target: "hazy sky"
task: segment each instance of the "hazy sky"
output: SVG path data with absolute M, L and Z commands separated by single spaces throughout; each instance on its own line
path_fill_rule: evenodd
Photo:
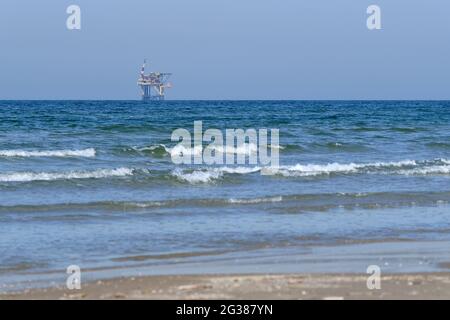
M 172 79 L 174 86 L 168 94 L 168 99 L 450 99 L 450 1 L 446 0 L 240 0 L 69 0 L 0 0 L 0 99 L 139 99 L 139 92 L 136 82 L 142 61 L 146 57 L 158 71 L 175 73 Z M 82 12 L 82 30 L 69 32 L 66 27 L 66 8 L 72 4 L 80 5 Z M 382 8 L 382 30 L 369 31 L 366 26 L 366 8 L 373 3 Z

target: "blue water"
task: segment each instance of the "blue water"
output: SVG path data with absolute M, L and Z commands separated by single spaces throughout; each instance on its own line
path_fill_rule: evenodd
M 87 270 L 110 270 L 127 267 L 127 274 L 144 270 L 164 273 L 164 267 L 176 263 L 203 261 L 196 270 L 201 273 L 203 266 L 219 265 L 213 261 L 237 260 L 264 253 L 265 265 L 271 264 L 270 272 L 283 271 L 282 251 L 299 254 L 325 248 L 330 256 L 340 250 L 334 247 L 368 243 L 410 243 L 411 254 L 423 257 L 427 253 L 414 251 L 415 244 L 435 243 L 428 252 L 440 252 L 428 257 L 428 270 L 435 270 L 439 262 L 448 258 L 438 249 L 450 242 L 450 102 L 430 102 L 408 101 L 397 102 L 205 101 L 186 101 L 147 103 L 132 101 L 29 101 L 0 101 L 0 281 L 6 283 L 21 278 L 38 280 L 43 274 L 63 272 L 68 265 L 76 264 Z M 264 176 L 256 165 L 240 166 L 175 165 L 171 160 L 171 134 L 177 127 L 193 131 L 194 121 L 203 120 L 203 129 L 256 128 L 280 129 L 280 170 L 276 175 Z M 255 263 L 242 271 L 263 271 Z M 348 270 L 343 262 L 334 268 L 336 272 Z M 224 264 L 220 271 L 240 271 Z M 320 263 L 314 268 L 331 271 Z

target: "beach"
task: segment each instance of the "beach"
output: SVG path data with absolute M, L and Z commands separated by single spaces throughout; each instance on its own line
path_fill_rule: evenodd
M 367 275 L 345 274 L 338 275 L 326 274 L 268 275 L 221 275 L 132 277 L 101 281 L 87 284 L 80 290 L 70 290 L 63 288 L 37 289 L 15 294 L 0 294 L 0 299 L 56 299 L 85 300 L 96 299 L 119 300 L 128 299 L 209 300 L 213 299 L 226 300 L 280 300 L 284 299 L 297 300 L 343 300 L 362 299 L 366 300 L 429 299 L 450 299 L 450 273 L 423 273 L 419 274 L 385 275 L 381 279 L 382 286 L 380 290 L 368 290 L 366 286 Z
M 65 270 L 35 274 L 23 273 L 23 277 L 15 280 L 23 285 L 19 289 L 17 285 L 3 286 L 0 292 L 0 299 L 147 299 L 194 300 L 224 299 L 228 300 L 287 299 L 341 300 L 356 299 L 450 299 L 450 258 L 448 252 L 448 243 L 429 242 L 421 243 L 401 242 L 370 242 L 357 244 L 343 244 L 330 247 L 317 248 L 308 253 L 297 254 L 295 248 L 278 251 L 259 249 L 254 252 L 247 252 L 239 256 L 218 253 L 216 257 L 206 255 L 200 259 L 179 255 L 171 258 L 153 257 L 153 259 L 164 259 L 157 267 L 150 257 L 134 257 L 142 262 L 140 266 L 105 269 L 95 269 L 81 270 L 80 290 L 67 288 Z M 379 287 L 370 286 L 373 271 L 365 266 L 371 264 L 380 270 Z M 349 270 L 342 273 L 332 273 L 332 270 Z M 351 270 L 365 270 L 357 273 Z M 275 274 L 274 270 L 284 272 Z M 301 274 L 297 270 L 304 270 Z

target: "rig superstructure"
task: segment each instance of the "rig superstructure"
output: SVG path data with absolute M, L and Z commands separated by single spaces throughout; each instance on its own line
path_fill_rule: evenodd
M 152 72 L 148 74 L 145 74 L 145 70 L 147 62 L 144 59 L 144 63 L 141 69 L 140 76 L 138 80 L 138 85 L 141 89 L 141 95 L 143 101 L 161 101 L 165 99 L 165 88 L 171 88 L 172 84 L 168 81 L 172 73 L 166 73 Z

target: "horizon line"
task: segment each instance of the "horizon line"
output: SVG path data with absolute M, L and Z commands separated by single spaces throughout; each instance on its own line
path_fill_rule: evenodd
M 0 102 L 20 101 L 24 102 L 37 101 L 81 101 L 79 102 L 88 101 L 100 102 L 105 101 L 115 101 L 138 102 L 143 102 L 148 104 L 157 103 L 172 102 L 195 101 L 225 101 L 236 102 L 243 101 L 241 102 L 250 101 L 269 101 L 278 102 L 301 101 L 364 101 L 410 101 L 437 102 L 441 101 L 445 102 L 450 101 L 450 98 L 444 99 L 426 99 L 422 98 L 420 99 L 168 99 L 161 101 L 144 101 L 140 99 L 0 99 Z

